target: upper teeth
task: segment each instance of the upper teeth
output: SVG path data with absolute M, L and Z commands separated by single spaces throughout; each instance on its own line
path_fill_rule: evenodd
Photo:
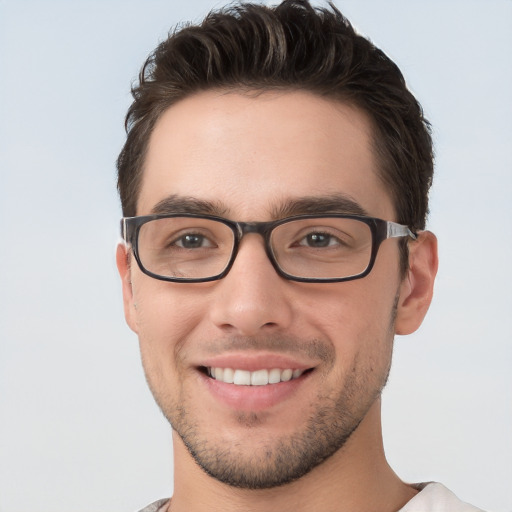
M 258 386 L 270 384 L 275 384 L 281 382 L 285 382 L 298 377 L 303 374 L 303 370 L 282 369 L 270 369 L 272 370 L 263 369 L 255 371 L 249 371 L 237 369 L 212 367 L 207 367 L 208 374 L 216 380 L 231 384 L 240 385 L 247 385 Z

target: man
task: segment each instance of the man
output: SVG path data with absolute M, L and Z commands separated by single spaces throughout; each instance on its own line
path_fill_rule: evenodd
M 304 0 L 291 0 L 272 8 L 247 4 L 210 14 L 201 25 L 184 27 L 162 42 L 144 65 L 127 118 L 128 138 L 118 160 L 119 188 L 123 209 L 122 233 L 125 241 L 117 250 L 127 323 L 138 334 L 146 379 L 162 411 L 172 425 L 175 471 L 174 496 L 147 507 L 145 511 L 409 511 L 476 511 L 439 484 L 405 484 L 385 462 L 380 421 L 380 397 L 389 372 L 394 334 L 408 334 L 419 328 L 431 301 L 437 266 L 436 236 L 424 230 L 433 168 L 429 126 L 397 67 L 367 40 L 358 35 L 335 8 L 315 9 Z

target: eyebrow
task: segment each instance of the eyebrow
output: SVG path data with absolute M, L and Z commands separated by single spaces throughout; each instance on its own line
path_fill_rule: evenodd
M 334 194 L 325 196 L 308 196 L 285 200 L 282 204 L 273 206 L 270 210 L 272 219 L 280 219 L 300 215 L 348 214 L 353 215 L 368 216 L 368 212 L 356 201 L 348 195 L 342 194 Z M 201 215 L 212 215 L 222 217 L 228 215 L 229 209 L 220 202 L 199 199 L 192 197 L 180 196 L 175 194 L 167 197 L 160 201 L 152 208 L 151 213 L 161 215 L 183 213 Z
M 325 196 L 308 196 L 286 200 L 283 204 L 272 209 L 273 217 L 279 219 L 299 215 L 311 214 L 315 215 L 332 214 L 330 213 L 368 216 L 368 213 L 359 203 L 349 196 L 345 194 L 339 193 Z
M 206 200 L 202 200 L 195 198 L 176 195 L 170 195 L 159 202 L 152 208 L 151 213 L 154 214 L 164 215 L 169 214 L 184 213 L 200 215 L 207 215 L 222 216 L 226 214 L 227 210 L 221 203 Z

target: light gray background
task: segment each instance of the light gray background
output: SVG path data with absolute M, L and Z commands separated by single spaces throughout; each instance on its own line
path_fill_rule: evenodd
M 129 87 L 146 55 L 178 20 L 199 19 L 215 4 L 210 0 L 154 0 L 60 1 L 0 0 L 0 512 L 75 512 L 132 511 L 172 492 L 171 432 L 146 389 L 135 337 L 124 324 L 119 283 L 113 262 L 120 212 L 115 189 L 115 159 L 124 139 L 123 116 L 130 102 Z M 440 480 L 466 500 L 496 512 L 512 512 L 512 271 L 512 2 L 508 0 L 395 1 L 337 0 L 337 4 L 355 25 L 398 63 L 433 124 L 437 153 L 437 176 L 432 194 L 430 228 L 439 236 L 441 264 L 433 306 L 419 333 L 397 340 L 392 376 L 384 397 L 384 428 L 388 458 L 406 481 Z

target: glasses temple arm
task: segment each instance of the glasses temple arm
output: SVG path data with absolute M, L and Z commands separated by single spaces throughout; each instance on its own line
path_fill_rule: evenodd
M 412 232 L 407 226 L 392 222 L 393 221 L 387 221 L 387 238 L 392 238 L 408 236 L 415 240 L 417 239 L 417 235 Z

